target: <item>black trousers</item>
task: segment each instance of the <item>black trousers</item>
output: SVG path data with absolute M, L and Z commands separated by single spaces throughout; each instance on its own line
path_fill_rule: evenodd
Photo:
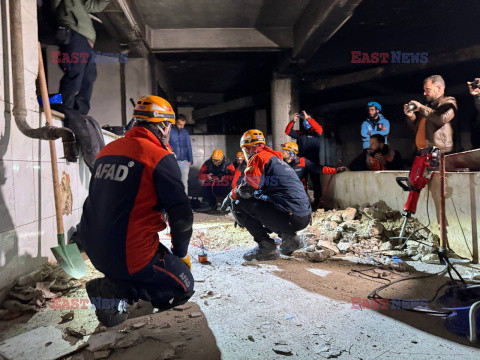
M 164 247 L 160 245 L 159 250 L 152 260 L 145 268 L 134 274 L 128 279 L 115 279 L 111 277 L 106 277 L 107 281 L 113 282 L 118 290 L 119 294 L 111 294 L 118 298 L 125 299 L 135 302 L 140 299 L 151 302 L 154 307 L 161 310 L 165 310 L 183 304 L 193 295 L 194 281 L 193 276 L 188 267 L 181 259 L 172 254 Z
M 241 199 L 236 203 L 233 204 L 232 209 L 235 218 L 240 225 L 246 228 L 253 237 L 255 242 L 271 241 L 268 232 L 272 231 L 280 235 L 282 234 L 295 235 L 297 231 L 301 230 L 308 226 L 310 219 L 310 215 L 302 216 L 297 216 L 280 210 L 272 203 L 255 199 Z
M 59 92 L 62 94 L 63 104 L 73 109 L 77 110 L 84 115 L 88 114 L 90 107 L 90 103 L 94 82 L 97 76 L 96 66 L 92 52 L 93 50 L 86 37 L 72 30 L 69 44 L 60 46 L 60 52 L 68 54 L 68 59 L 72 59 L 79 60 L 71 63 L 65 62 L 60 64 L 65 75 L 61 78 Z M 80 54 L 88 54 L 88 59 L 85 55 L 81 56 Z
M 229 183 L 221 184 L 212 186 L 212 182 L 205 182 L 202 186 L 202 195 L 204 199 L 209 205 L 214 206 L 217 202 L 217 198 L 221 202 L 228 195 L 231 190 L 231 187 Z
M 313 186 L 314 198 L 314 204 L 316 204 L 320 199 L 322 195 L 321 180 L 321 175 L 316 173 L 310 173 L 310 178 Z

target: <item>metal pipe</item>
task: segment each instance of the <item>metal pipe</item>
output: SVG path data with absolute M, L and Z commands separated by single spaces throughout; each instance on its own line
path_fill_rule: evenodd
M 22 26 L 22 20 L 21 16 L 22 8 L 22 1 L 9 1 L 10 13 L 10 28 L 11 44 L 12 66 L 13 92 L 13 114 L 18 128 L 27 137 L 46 140 L 55 140 L 62 137 L 63 142 L 74 142 L 75 138 L 73 133 L 70 129 L 62 127 L 56 127 L 49 125 L 38 128 L 32 128 L 27 121 L 27 114 L 25 94 L 24 64 Z

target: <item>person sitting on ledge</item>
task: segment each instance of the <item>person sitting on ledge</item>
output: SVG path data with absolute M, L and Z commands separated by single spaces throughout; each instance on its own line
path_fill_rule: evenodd
M 350 171 L 371 171 L 394 170 L 403 170 L 403 161 L 399 152 L 389 147 L 389 145 L 385 144 L 385 137 L 379 134 L 373 134 L 370 139 L 370 147 L 366 149 L 357 157 L 352 161 L 349 167 Z

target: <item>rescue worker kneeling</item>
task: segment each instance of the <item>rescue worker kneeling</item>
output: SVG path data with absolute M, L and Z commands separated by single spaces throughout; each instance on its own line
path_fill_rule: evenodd
M 303 244 L 295 233 L 308 225 L 311 217 L 311 208 L 309 200 L 300 180 L 290 166 L 283 162 L 282 154 L 266 146 L 263 133 L 258 130 L 249 130 L 242 136 L 240 145 L 245 155 L 247 162 L 243 180 L 227 197 L 222 205 L 223 210 L 231 206 L 233 215 L 240 226 L 245 227 L 259 245 L 244 254 L 244 260 L 273 260 L 278 258 L 279 254 L 274 241 L 268 234 L 272 232 L 276 233 L 282 238 L 281 252 L 285 255 L 290 255 Z
M 95 163 L 88 196 L 84 204 L 82 217 L 78 229 L 78 235 L 92 263 L 106 277 L 90 280 L 85 286 L 92 304 L 97 304 L 96 314 L 100 322 L 107 326 L 116 326 L 127 319 L 126 306 L 141 299 L 147 301 L 160 310 L 165 310 L 185 303 L 193 294 L 194 280 L 190 271 L 191 265 L 187 251 L 192 232 L 193 214 L 181 180 L 181 173 L 174 155 L 167 147 L 171 127 L 175 120 L 175 115 L 170 104 L 162 98 L 155 96 L 146 96 L 139 99 L 134 110 L 135 126 L 121 138 L 105 146 L 99 154 Z M 159 242 L 158 232 L 167 227 L 162 211 L 168 215 L 172 244 L 171 252 Z
M 307 190 L 307 174 L 335 174 L 343 172 L 348 169 L 344 166 L 335 168 L 321 165 L 317 165 L 311 161 L 303 157 L 298 157 L 298 145 L 293 142 L 288 142 L 282 145 L 282 154 L 285 162 L 290 165 L 297 175 L 300 180 L 302 181 L 305 191 Z
M 231 188 L 232 179 L 236 170 L 233 165 L 224 155 L 223 150 L 217 149 L 213 151 L 211 158 L 204 163 L 200 169 L 199 173 L 199 177 L 202 182 L 202 195 L 207 204 L 212 207 L 217 206 L 217 199 L 221 200 L 230 192 Z

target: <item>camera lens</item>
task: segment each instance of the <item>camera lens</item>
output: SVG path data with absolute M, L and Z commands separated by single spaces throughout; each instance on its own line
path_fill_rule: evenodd
M 413 104 L 409 104 L 408 106 L 408 110 L 411 111 L 415 110 L 416 108 L 417 107 Z

